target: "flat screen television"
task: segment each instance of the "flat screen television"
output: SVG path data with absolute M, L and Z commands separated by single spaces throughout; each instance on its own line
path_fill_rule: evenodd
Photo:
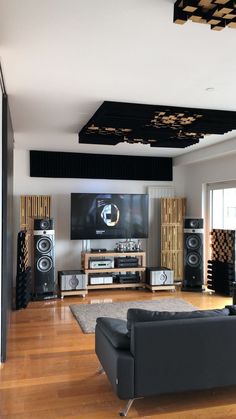
M 106 239 L 139 238 L 148 238 L 148 194 L 122 194 L 100 193 L 71 193 L 71 240 L 86 239 Z

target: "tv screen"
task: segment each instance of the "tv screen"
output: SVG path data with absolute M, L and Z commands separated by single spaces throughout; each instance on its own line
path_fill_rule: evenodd
M 134 238 L 148 238 L 148 194 L 116 194 L 104 193 L 100 194 L 90 193 L 71 193 L 71 240 L 84 239 L 111 239 Z

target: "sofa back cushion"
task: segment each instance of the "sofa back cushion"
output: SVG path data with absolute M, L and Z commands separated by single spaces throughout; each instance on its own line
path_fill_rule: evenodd
M 130 308 L 127 313 L 127 322 L 128 336 L 130 336 L 131 329 L 133 324 L 139 322 L 148 322 L 170 320 L 188 319 L 195 318 L 203 318 L 223 316 L 227 316 L 231 313 L 228 308 L 208 310 L 198 310 L 185 312 L 153 311 L 135 308 Z

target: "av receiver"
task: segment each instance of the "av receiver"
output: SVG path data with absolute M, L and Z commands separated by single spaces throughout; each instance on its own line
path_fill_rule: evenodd
M 90 259 L 89 263 L 89 267 L 92 269 L 105 269 L 114 268 L 114 259 Z

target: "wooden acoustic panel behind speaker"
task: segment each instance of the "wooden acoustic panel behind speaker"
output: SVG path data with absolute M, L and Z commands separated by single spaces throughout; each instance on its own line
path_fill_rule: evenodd
M 174 280 L 178 281 L 183 279 L 183 254 L 184 250 L 183 237 L 183 220 L 185 215 L 186 209 L 186 198 L 161 198 L 161 265 L 170 269 L 174 271 Z
M 31 226 L 31 218 L 51 218 L 51 196 L 45 195 L 27 195 L 20 197 L 20 230 L 29 230 Z

